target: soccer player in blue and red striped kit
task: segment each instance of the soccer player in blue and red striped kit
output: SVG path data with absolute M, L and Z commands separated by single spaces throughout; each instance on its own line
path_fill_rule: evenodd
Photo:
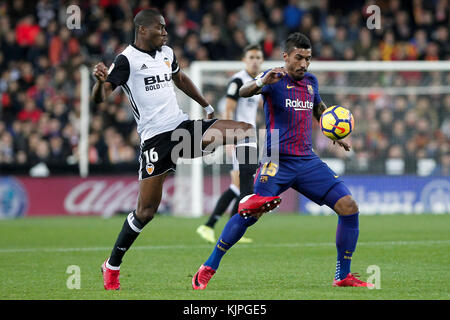
M 313 117 L 318 121 L 326 106 L 320 98 L 317 78 L 307 71 L 312 55 L 310 39 L 298 32 L 290 35 L 285 41 L 283 56 L 286 66 L 265 71 L 254 80 L 243 85 L 239 92 L 240 96 L 249 97 L 259 93 L 263 95 L 267 135 L 265 144 L 267 156 L 261 160 L 254 182 L 254 195 L 250 195 L 242 199 L 239 205 L 239 215 L 234 215 L 225 226 L 211 255 L 192 278 L 192 287 L 197 290 L 205 289 L 209 281 L 215 273 L 223 256 L 244 234 L 247 228 L 257 222 L 262 213 L 260 209 L 260 198 L 278 196 L 288 188 L 292 188 L 320 205 L 327 205 L 338 214 L 336 237 L 337 259 L 335 276 L 332 285 L 339 287 L 365 287 L 373 285 L 362 281 L 350 271 L 352 255 L 355 250 L 359 234 L 359 209 L 350 192 L 343 182 L 314 152 L 312 146 L 312 133 Z M 334 142 L 347 151 L 351 148 L 344 140 Z M 278 141 L 272 145 L 273 135 L 277 135 Z

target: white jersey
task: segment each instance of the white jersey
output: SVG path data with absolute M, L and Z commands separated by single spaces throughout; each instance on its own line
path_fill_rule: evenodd
M 188 115 L 181 110 L 177 102 L 172 80 L 172 75 L 179 71 L 179 67 L 175 56 L 171 48 L 167 46 L 162 46 L 160 50 L 147 51 L 137 48 L 134 44 L 128 46 L 122 53 L 118 55 L 109 69 L 106 81 L 111 82 L 114 87 L 121 86 L 128 98 L 130 102 L 134 117 L 137 123 L 137 131 L 141 140 L 141 145 L 146 140 L 158 134 L 173 130 L 182 122 L 188 119 Z
M 250 97 L 246 98 L 239 96 L 239 90 L 244 83 L 254 80 L 254 78 L 250 76 L 246 70 L 241 70 L 232 76 L 228 85 L 227 90 L 226 97 L 236 100 L 236 108 L 233 117 L 234 120 L 249 123 L 256 127 L 256 118 L 259 105 L 262 98 L 260 94 Z M 232 157 L 233 170 L 238 171 L 239 169 L 239 164 L 234 151 Z
M 241 86 L 245 83 L 249 81 L 254 80 L 254 78 L 250 76 L 246 70 L 243 70 L 236 73 L 232 76 L 227 88 L 227 92 L 226 96 L 237 101 L 237 103 L 234 116 L 234 120 L 249 123 L 256 127 L 256 118 L 259 104 L 262 98 L 260 94 L 251 97 L 245 98 L 239 96 L 239 90 Z

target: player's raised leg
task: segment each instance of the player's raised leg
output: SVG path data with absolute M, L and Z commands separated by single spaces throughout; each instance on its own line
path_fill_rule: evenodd
M 337 257 L 335 277 L 333 281 L 333 286 L 338 287 L 344 287 L 348 286 L 355 287 L 365 287 L 372 286 L 372 284 L 359 280 L 357 274 L 351 273 L 351 266 L 352 256 L 356 248 L 359 235 L 359 211 L 357 203 L 353 198 L 350 192 L 343 182 L 339 182 L 332 187 L 325 197 L 324 203 L 333 208 L 338 215 L 338 223 L 336 233 L 336 239 Z
M 258 159 L 256 139 L 256 131 L 253 125 L 247 123 L 230 120 L 219 120 L 210 127 L 216 130 L 207 131 L 203 139 L 204 145 L 217 145 L 221 143 L 226 144 L 232 141 L 236 144 L 236 155 L 239 165 L 240 198 L 239 211 L 247 208 L 251 209 L 253 214 L 266 212 L 270 211 L 280 204 L 281 200 L 278 196 L 270 198 L 270 199 L 260 195 L 253 195 L 253 187 L 254 175 L 258 166 Z M 246 197 L 250 195 L 252 197 Z
M 162 187 L 167 173 L 162 174 L 154 177 L 150 177 L 140 181 L 139 188 L 139 193 L 137 209 L 130 213 L 125 220 L 123 225 L 112 250 L 110 257 L 102 264 L 102 269 L 105 290 L 116 290 L 120 289 L 119 275 L 120 273 L 120 267 L 123 257 L 143 229 L 153 218 L 161 201 L 162 193 Z
M 256 148 L 256 130 L 254 126 L 248 123 L 240 121 L 230 120 L 216 120 L 209 128 L 204 134 L 202 138 L 202 144 L 203 148 L 212 148 L 221 145 L 232 144 L 236 144 L 236 147 L 249 143 L 254 142 L 254 144 L 252 147 Z

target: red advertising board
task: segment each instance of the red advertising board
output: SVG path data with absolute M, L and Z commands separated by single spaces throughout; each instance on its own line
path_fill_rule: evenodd
M 0 203 L 0 217 L 11 217 L 25 215 L 31 216 L 38 215 L 97 215 L 110 216 L 118 212 L 128 212 L 136 208 L 139 183 L 136 176 L 102 176 L 85 178 L 69 177 L 32 178 L 28 177 L 0 177 Z M 174 199 L 174 176 L 168 176 L 164 184 L 162 201 L 158 212 L 171 212 Z M 204 214 L 209 214 L 213 209 L 218 196 L 212 194 L 212 178 L 206 177 L 204 181 Z M 280 211 L 289 212 L 294 212 L 298 210 L 298 197 L 294 191 L 287 191 L 283 196 L 283 201 Z M 223 192 L 230 183 L 229 176 L 223 176 L 220 180 L 220 188 Z

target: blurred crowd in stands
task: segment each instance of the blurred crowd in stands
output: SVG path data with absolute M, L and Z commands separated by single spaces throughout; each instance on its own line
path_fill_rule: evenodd
M 187 68 L 193 60 L 240 60 L 243 47 L 250 43 L 262 44 L 266 60 L 281 60 L 282 40 L 292 31 L 302 31 L 312 40 L 314 60 L 429 60 L 450 60 L 449 17 L 449 0 L 425 1 L 421 0 L 347 1 L 345 6 L 336 1 L 290 0 L 285 1 L 267 0 L 226 1 L 222 0 L 155 1 L 147 0 L 88 0 L 68 1 L 46 0 L 31 1 L 19 0 L 0 0 L 0 164 L 33 165 L 40 162 L 48 164 L 76 164 L 78 155 L 80 102 L 80 65 L 86 64 L 90 67 L 100 60 L 109 66 L 116 55 L 134 40 L 133 16 L 140 10 L 146 8 L 157 8 L 164 14 L 170 39 L 168 44 L 173 48 L 182 69 Z M 340 104 L 349 106 L 357 120 L 357 129 L 351 136 L 355 158 L 369 161 L 382 161 L 388 158 L 401 158 L 405 159 L 434 158 L 443 174 L 449 174 L 450 169 L 450 93 L 438 95 L 411 94 L 398 96 L 331 95 L 322 97 L 327 104 Z M 91 118 L 89 144 L 89 160 L 91 164 L 137 163 L 139 143 L 134 121 L 124 94 L 119 92 L 107 102 L 97 105 L 91 104 Z M 376 3 L 381 9 L 381 29 L 368 30 L 366 7 Z M 345 157 L 317 133 L 315 150 L 322 156 Z M 81 14 L 80 28 L 69 30 L 66 24 L 68 17 L 67 7 L 73 4 L 79 6 Z M 448 86 L 450 82 L 449 72 L 430 76 L 430 85 Z M 407 86 L 408 77 L 393 75 L 392 85 Z M 330 77 L 324 76 L 318 81 L 322 86 Z M 216 104 L 222 96 L 212 96 Z

